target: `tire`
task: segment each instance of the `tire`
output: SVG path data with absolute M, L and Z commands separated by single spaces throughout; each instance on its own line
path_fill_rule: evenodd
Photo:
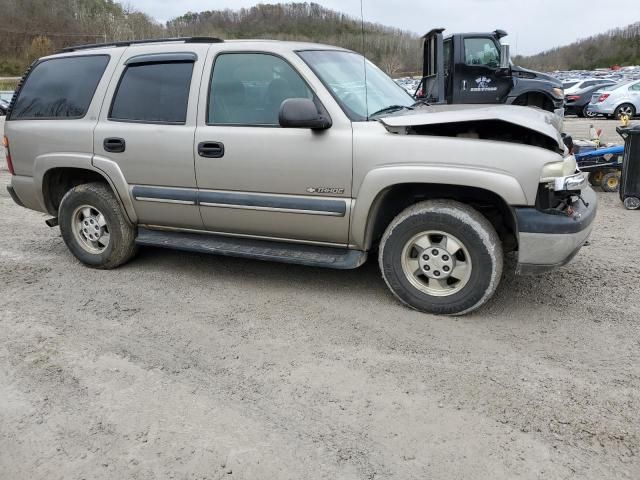
M 588 178 L 589 181 L 592 186 L 601 186 L 602 184 L 602 180 L 604 176 L 604 172 L 601 170 L 600 170 L 589 173 Z
M 609 172 L 603 176 L 601 184 L 601 189 L 605 192 L 611 193 L 619 191 L 620 181 L 620 172 Z
M 615 118 L 620 119 L 623 115 L 627 115 L 631 120 L 637 113 L 634 105 L 628 103 L 619 105 L 615 110 L 614 115 Z
M 81 262 L 90 267 L 101 269 L 110 269 L 118 267 L 132 258 L 136 252 L 136 229 L 125 216 L 114 194 L 106 184 L 100 183 L 89 183 L 77 186 L 68 191 L 62 199 L 59 210 L 59 224 L 63 239 L 72 254 Z
M 495 230 L 488 220 L 477 211 L 467 205 L 458 202 L 445 200 L 429 200 L 411 206 L 398 215 L 387 228 L 382 238 L 379 251 L 379 263 L 383 278 L 391 291 L 401 302 L 416 310 L 427 313 L 450 315 L 461 315 L 477 309 L 492 297 L 500 281 L 503 268 L 503 251 L 501 242 Z M 407 272 L 419 272 L 417 276 Z M 415 242 L 422 244 L 419 249 Z
M 640 198 L 634 197 L 628 197 L 624 199 L 624 205 L 626 209 L 631 210 L 636 210 L 640 209 Z
M 583 107 L 581 117 L 585 118 L 595 118 L 599 115 L 598 114 L 594 112 L 590 112 L 588 109 L 588 104 Z

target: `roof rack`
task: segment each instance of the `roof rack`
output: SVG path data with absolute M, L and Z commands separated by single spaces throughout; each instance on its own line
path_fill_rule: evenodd
M 59 53 L 72 52 L 82 50 L 107 47 L 126 47 L 139 44 L 147 44 L 171 42 L 196 43 L 222 43 L 224 40 L 212 37 L 178 37 L 174 38 L 152 39 L 136 40 L 118 41 L 102 43 L 88 44 L 68 47 L 60 50 Z

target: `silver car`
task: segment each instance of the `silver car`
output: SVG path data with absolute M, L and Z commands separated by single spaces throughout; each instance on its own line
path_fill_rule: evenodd
M 640 113 L 640 81 L 630 81 L 597 90 L 592 96 L 588 109 L 591 112 L 611 117 L 619 118 L 624 115 L 631 118 Z
M 48 226 L 59 226 L 63 239 L 74 256 L 89 267 L 112 269 L 132 259 L 138 246 L 152 245 L 191 251 L 339 269 L 358 268 L 372 255 L 376 257 L 384 280 L 398 300 L 419 311 L 441 314 L 462 314 L 478 308 L 492 296 L 501 280 L 504 253 L 515 252 L 520 273 L 535 273 L 564 265 L 577 253 L 591 232 L 597 200 L 566 148 L 553 115 L 538 109 L 501 105 L 424 105 L 416 101 L 379 69 L 355 52 L 325 45 L 267 41 L 222 41 L 215 39 L 189 38 L 78 47 L 38 60 L 27 73 L 6 121 L 7 161 L 11 175 L 9 192 L 18 205 L 51 214 Z

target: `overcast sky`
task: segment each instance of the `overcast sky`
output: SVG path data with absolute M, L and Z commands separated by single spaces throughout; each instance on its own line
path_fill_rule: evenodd
M 449 33 L 472 31 L 492 31 L 497 28 L 502 28 L 510 34 L 508 39 L 512 47 L 512 54 L 531 54 L 570 43 L 577 39 L 640 21 L 640 0 L 608 0 L 600 3 L 595 0 L 363 0 L 365 20 L 379 23 L 423 34 L 435 27 L 445 27 Z M 128 4 L 163 22 L 189 11 L 215 10 L 228 8 L 235 9 L 252 6 L 258 3 L 289 3 L 266 0 L 259 1 L 243 0 L 125 0 L 121 3 Z M 314 0 L 323 6 L 355 16 L 360 17 L 360 0 Z

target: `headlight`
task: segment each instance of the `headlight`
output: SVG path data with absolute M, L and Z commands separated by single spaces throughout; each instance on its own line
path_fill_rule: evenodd
M 544 165 L 543 170 L 542 168 L 540 183 L 555 181 L 556 178 L 569 176 L 575 174 L 577 169 L 577 164 L 574 155 L 569 155 L 562 160 Z
M 561 191 L 578 191 L 583 189 L 587 187 L 587 179 L 584 173 L 581 172 L 576 174 L 569 176 L 557 178 L 554 181 L 554 191 L 558 192 Z
M 564 98 L 564 90 L 561 88 L 557 88 L 557 87 L 552 89 L 553 93 L 555 96 L 560 98 Z

